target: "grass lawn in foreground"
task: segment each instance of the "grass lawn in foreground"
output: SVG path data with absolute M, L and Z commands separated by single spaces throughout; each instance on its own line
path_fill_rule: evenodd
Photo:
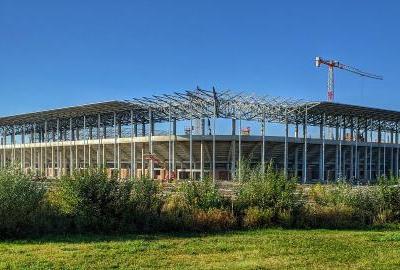
M 400 231 L 346 231 L 324 230 L 295 230 L 265 229 L 261 230 L 232 232 L 217 234 L 169 234 L 110 236 L 78 236 L 42 238 L 33 240 L 4 241 L 0 243 L 0 269 L 108 269 L 112 268 L 133 269 L 285 269 L 289 268 L 296 269 L 400 269 Z

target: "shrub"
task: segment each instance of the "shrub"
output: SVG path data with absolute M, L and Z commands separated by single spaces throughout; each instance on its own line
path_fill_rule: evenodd
M 223 204 L 223 199 L 218 189 L 210 179 L 206 179 L 202 181 L 192 181 L 184 182 L 181 186 L 179 190 L 189 205 L 194 208 L 204 210 L 206 211 L 210 209 L 217 208 L 221 208 Z
M 343 204 L 331 205 L 327 205 L 309 204 L 307 207 L 307 225 L 314 228 L 354 228 L 363 225 L 359 223 L 359 220 L 355 218 L 355 209 L 347 205 Z
M 387 215 L 381 215 L 384 208 L 384 198 L 382 193 L 377 186 L 363 187 L 362 186 L 356 187 L 352 186 L 343 182 L 339 182 L 334 185 L 320 185 L 320 184 L 313 186 L 309 193 L 309 204 L 308 209 L 310 214 L 315 216 L 311 222 L 312 226 L 331 227 L 360 227 L 373 224 L 379 215 L 381 219 Z
M 283 215 L 286 215 L 285 222 L 289 221 L 287 215 L 291 217 L 297 216 L 300 212 L 303 206 L 303 198 L 301 190 L 297 189 L 297 185 L 295 179 L 288 179 L 280 172 L 274 170 L 272 164 L 269 164 L 265 172 L 266 173 L 261 173 L 259 168 L 254 169 L 257 172 L 250 173 L 246 180 L 241 182 L 237 196 L 236 206 L 240 212 L 244 212 L 248 209 L 255 207 L 261 211 L 267 210 L 271 212 L 273 222 L 278 222 Z
M 386 213 L 385 215 L 388 221 L 393 221 L 400 222 L 400 187 L 398 183 L 398 179 L 390 178 L 384 179 L 386 178 L 381 178 L 378 185 L 378 188 L 383 200 L 383 208 Z
M 166 200 L 161 211 L 164 224 L 164 228 L 171 228 L 175 230 L 215 231 L 225 230 L 234 227 L 236 220 L 233 214 L 226 210 L 227 206 L 229 202 L 222 197 L 217 187 L 208 178 L 203 181 L 194 181 L 182 183 L 178 190 L 178 192 L 170 195 Z
M 243 222 L 243 226 L 246 228 L 258 228 L 270 226 L 272 224 L 272 220 L 271 220 L 273 215 L 272 211 L 269 209 L 261 209 L 257 207 L 251 207 L 247 209 L 246 208 L 244 215 Z
M 0 237 L 17 237 L 31 233 L 36 233 L 40 228 L 39 220 L 41 219 L 42 211 L 44 207 L 44 197 L 45 191 L 43 187 L 38 183 L 33 182 L 30 176 L 25 175 L 17 169 L 9 168 L 0 171 Z
M 161 212 L 162 221 L 164 226 L 163 227 L 164 230 L 190 230 L 193 225 L 193 207 L 190 206 L 184 196 L 180 193 L 174 193 L 167 197 L 162 207 Z
M 131 199 L 130 195 L 133 187 L 132 181 L 119 182 L 116 177 L 108 178 L 105 172 L 96 170 L 83 173 L 78 173 L 71 176 L 66 176 L 61 178 L 53 191 L 49 195 L 50 204 L 57 209 L 60 215 L 67 223 L 67 230 L 79 232 L 112 232 L 129 230 L 133 230 L 131 221 L 132 215 Z
M 152 180 L 148 178 L 142 178 L 140 179 L 134 180 L 131 182 L 132 186 L 132 190 L 130 200 L 131 210 L 131 214 L 134 220 L 134 222 L 139 230 L 145 230 L 158 229 L 160 225 L 160 213 L 163 201 L 162 200 L 161 191 L 159 182 Z
M 352 188 L 349 192 L 349 196 L 347 198 L 346 204 L 355 209 L 358 218 L 361 224 L 369 225 L 374 223 L 374 221 L 378 215 L 380 215 L 383 210 L 384 212 L 384 199 L 379 189 L 375 185 L 370 187 L 356 187 Z
M 197 231 L 222 231 L 231 229 L 236 225 L 236 220 L 233 214 L 228 211 L 222 209 L 218 209 L 214 208 L 215 209 L 203 210 L 198 210 L 194 211 L 193 222 L 193 229 Z

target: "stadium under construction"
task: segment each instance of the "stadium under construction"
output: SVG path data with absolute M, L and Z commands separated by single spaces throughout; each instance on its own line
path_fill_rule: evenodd
M 0 167 L 16 166 L 39 177 L 55 178 L 75 171 L 98 167 L 105 168 L 109 174 L 118 174 L 121 179 L 146 175 L 155 179 L 201 179 L 209 177 L 215 180 L 242 179 L 241 169 L 243 161 L 264 166 L 270 162 L 287 175 L 297 177 L 303 184 L 315 181 L 333 181 L 341 178 L 362 182 L 375 181 L 380 176 L 399 175 L 399 132 L 400 112 L 331 102 L 312 102 L 267 96 L 250 95 L 226 90 L 203 90 L 198 88 L 193 90 L 122 101 L 112 101 L 10 116 L 0 118 L 1 143 L 0 148 Z M 244 127 L 244 122 L 252 122 L 257 128 Z M 270 130 L 278 131 L 279 135 L 268 134 Z

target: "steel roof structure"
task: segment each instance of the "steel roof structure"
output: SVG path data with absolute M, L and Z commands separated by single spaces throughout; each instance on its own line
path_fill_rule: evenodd
M 185 91 L 121 101 L 111 101 L 56 109 L 4 117 L 0 117 L 0 126 L 9 134 L 12 130 L 18 134 L 22 128 L 28 130 L 43 126 L 46 120 L 49 129 L 55 128 L 57 120 L 61 128 L 82 127 L 84 116 L 86 126 L 97 126 L 100 117 L 102 125 L 112 126 L 114 121 L 114 115 L 117 114 L 117 121 L 122 124 L 130 124 L 133 120 L 137 123 L 148 123 L 151 117 L 154 122 L 167 122 L 171 118 L 178 120 L 186 120 L 200 118 L 221 118 L 264 121 L 275 123 L 304 124 L 318 126 L 324 122 L 324 126 L 346 128 L 350 127 L 362 129 L 386 131 L 397 131 L 400 118 L 400 112 L 396 111 L 328 102 L 315 102 L 278 97 L 253 95 L 226 90 L 205 90 L 198 87 L 194 90 Z

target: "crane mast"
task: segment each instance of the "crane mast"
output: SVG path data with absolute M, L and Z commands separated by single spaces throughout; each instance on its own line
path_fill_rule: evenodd
M 320 57 L 316 57 L 315 62 L 316 67 L 320 67 L 321 65 L 322 64 L 328 66 L 328 78 L 327 99 L 330 103 L 334 101 L 334 68 L 338 68 L 344 70 L 345 70 L 363 77 L 371 78 L 372 79 L 383 80 L 383 76 L 377 75 L 371 73 L 365 72 L 359 69 L 339 62 L 340 61 L 330 60 L 326 60 Z

